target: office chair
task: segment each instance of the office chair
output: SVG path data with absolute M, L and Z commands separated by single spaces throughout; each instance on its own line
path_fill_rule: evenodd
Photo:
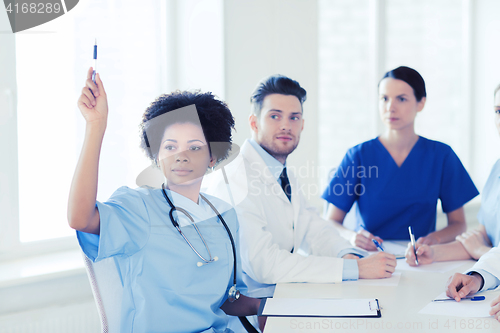
M 108 258 L 95 263 L 93 262 L 82 252 L 85 266 L 89 279 L 99 315 L 101 320 L 101 333 L 120 333 L 120 324 L 121 308 L 123 289 L 122 283 L 115 263 L 113 258 Z M 245 317 L 239 317 L 242 323 L 248 333 L 256 333 L 258 332 L 248 321 Z
M 121 308 L 123 289 L 122 283 L 116 266 L 113 258 L 108 258 L 95 263 L 89 259 L 83 252 L 82 254 L 96 304 L 101 321 L 101 333 L 120 333 L 120 324 Z

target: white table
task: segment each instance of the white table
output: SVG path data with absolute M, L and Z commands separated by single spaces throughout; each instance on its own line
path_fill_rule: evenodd
M 473 265 L 474 261 L 463 261 L 460 267 L 445 273 L 404 271 L 395 270 L 402 273 L 398 286 L 363 286 L 356 283 L 322 284 L 297 283 L 291 284 L 278 284 L 274 296 L 284 298 L 378 298 L 381 309 L 382 318 L 322 318 L 300 317 L 268 317 L 264 333 L 295 332 L 299 333 L 326 332 L 496 332 L 500 332 L 500 323 L 492 318 L 466 318 L 419 314 L 418 312 L 437 296 L 444 291 L 448 278 L 456 272 L 464 272 Z

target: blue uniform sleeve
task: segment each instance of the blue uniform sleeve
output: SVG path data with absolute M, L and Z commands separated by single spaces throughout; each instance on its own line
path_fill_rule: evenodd
M 448 213 L 453 211 L 461 207 L 466 203 L 478 195 L 479 193 L 472 180 L 458 157 L 450 147 L 449 151 L 444 159 L 444 163 L 442 171 L 441 183 L 439 197 L 441 201 L 443 212 Z
M 125 187 L 121 187 L 112 195 L 108 201 L 103 203 L 97 201 L 96 205 L 99 211 L 100 221 L 100 235 L 91 234 L 77 231 L 77 238 L 82 249 L 88 258 L 95 262 L 109 257 L 118 256 L 128 256 L 132 255 L 141 249 L 146 243 L 149 237 L 150 228 L 148 212 L 142 197 L 138 191 Z
M 360 163 L 354 148 L 351 148 L 346 154 L 339 166 L 336 170 L 332 179 L 322 195 L 322 198 L 345 212 L 349 212 L 349 211 L 354 203 L 358 198 L 354 190 L 355 187 L 360 181 L 356 174 Z

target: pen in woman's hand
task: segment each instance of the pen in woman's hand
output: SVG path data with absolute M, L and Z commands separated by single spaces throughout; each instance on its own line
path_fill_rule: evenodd
M 408 228 L 410 236 L 410 240 L 413 247 L 415 258 L 415 262 L 417 266 L 419 265 L 416 251 L 415 240 L 414 234 L 413 234 L 411 226 L 408 227 Z
M 372 241 L 375 245 L 377 248 L 378 249 L 381 251 L 384 251 L 383 247 L 381 245 L 376 239 L 372 239 Z
M 93 67 L 92 80 L 94 83 L 95 85 L 96 81 L 95 78 L 96 74 L 96 70 L 97 54 L 97 43 L 95 38 L 95 43 L 93 53 Z

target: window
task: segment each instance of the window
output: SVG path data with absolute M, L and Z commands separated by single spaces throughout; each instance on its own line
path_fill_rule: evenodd
M 223 98 L 222 4 L 220 0 L 194 1 L 108 1 L 88 0 L 81 2 L 71 11 L 55 20 L 20 33 L 1 36 L 3 45 L 9 45 L 9 49 L 0 51 L 2 57 L 8 60 L 2 68 L 0 105 L 5 106 L 1 118 L 9 120 L 1 122 L 2 138 L 10 138 L 0 144 L 2 155 L 0 204 L 7 216 L 0 223 L 0 258 L 23 248 L 33 249 L 39 245 L 49 248 L 60 248 L 61 244 L 75 244 L 74 231 L 68 227 L 66 216 L 67 199 L 71 180 L 84 137 L 85 123 L 76 104 L 84 84 L 86 72 L 92 64 L 92 53 L 95 38 L 98 45 L 97 71 L 101 74 L 108 97 L 109 109 L 108 124 L 101 153 L 99 176 L 98 200 L 105 200 L 121 185 L 135 187 L 136 176 L 150 164 L 139 148 L 139 125 L 142 114 L 151 101 L 162 93 L 178 89 L 209 89 Z M 0 18 L 2 30 L 10 30 L 6 16 Z M 208 36 L 214 41 L 209 45 L 200 43 Z M 208 15 L 212 24 L 206 21 Z
M 451 146 L 467 169 L 479 189 L 483 186 L 495 159 L 491 151 L 491 142 L 497 142 L 492 113 L 493 88 L 498 84 L 498 62 L 486 56 L 496 53 L 497 47 L 493 40 L 498 31 L 498 21 L 492 14 L 499 3 L 489 0 L 484 2 L 443 0 L 412 0 L 408 1 L 388 0 L 381 1 L 361 0 L 346 1 L 338 0 L 320 0 L 318 4 L 320 107 L 319 113 L 320 153 L 320 165 L 337 166 L 348 148 L 379 135 L 384 129 L 378 114 L 377 85 L 383 74 L 388 70 L 404 65 L 414 68 L 421 73 L 426 82 L 427 100 L 425 108 L 417 117 L 415 124 L 417 133 L 431 139 L 441 141 Z

